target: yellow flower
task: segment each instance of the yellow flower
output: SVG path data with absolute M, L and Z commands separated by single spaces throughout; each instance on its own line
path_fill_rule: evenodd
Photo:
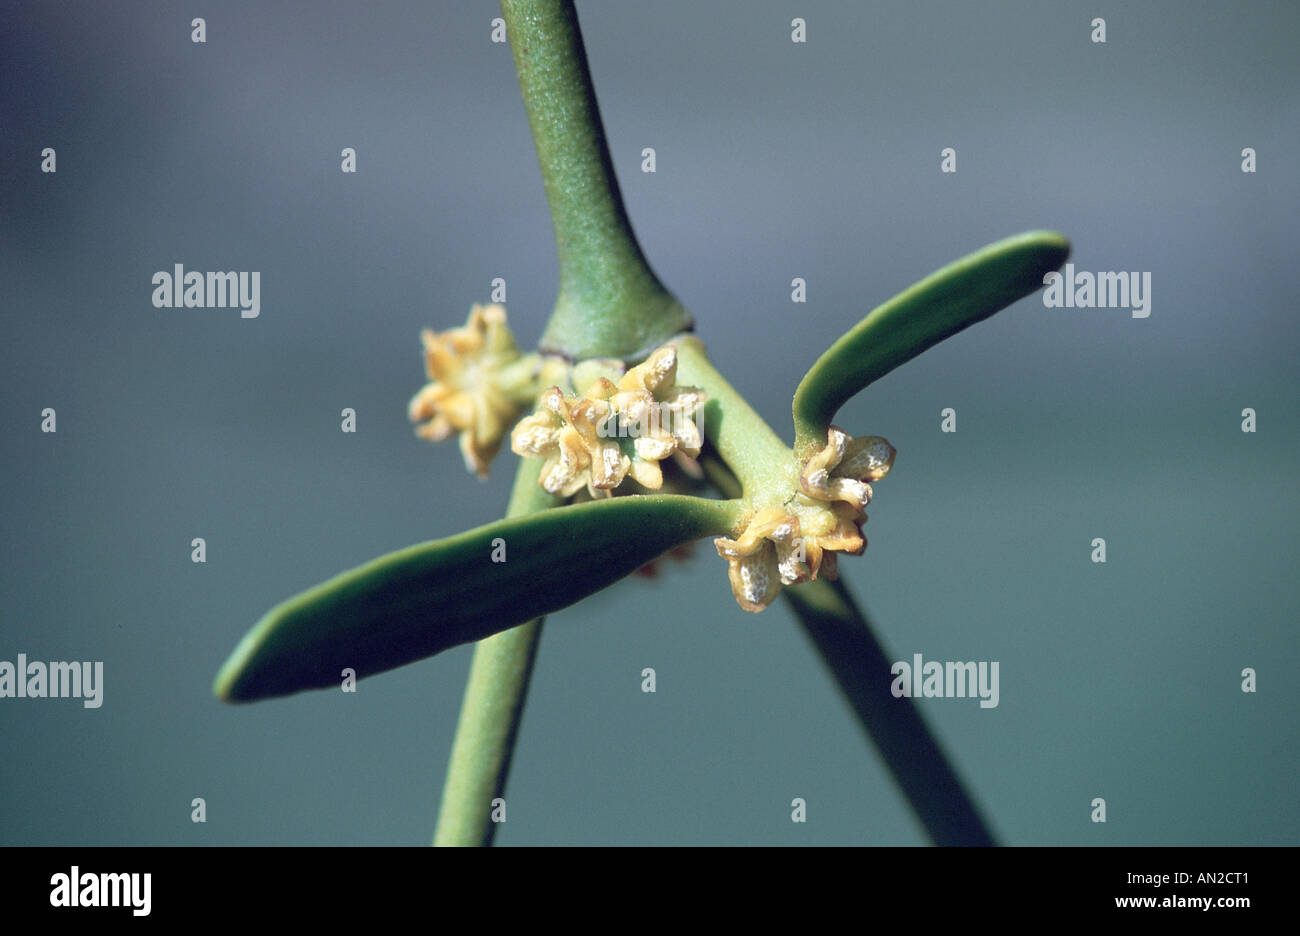
M 737 539 L 719 538 L 713 541 L 718 554 L 728 560 L 728 573 L 733 593 L 743 609 L 756 613 L 763 610 L 776 598 L 784 584 L 792 584 L 803 579 L 804 574 L 800 568 L 799 541 L 800 526 L 798 518 L 775 506 L 760 509 Z
M 832 425 L 828 431 L 828 444 L 805 463 L 800 475 L 800 489 L 810 497 L 826 501 L 843 501 L 859 511 L 870 502 L 873 491 L 867 482 L 879 480 L 888 474 L 897 451 L 885 439 L 875 436 L 852 438 L 839 428 Z
M 693 417 L 704 396 L 697 388 L 675 386 L 676 352 L 671 346 L 654 351 L 644 363 L 629 370 L 615 383 L 605 376 L 597 377 L 580 397 L 566 397 L 558 386 L 544 392 L 539 411 L 519 422 L 512 434 L 512 450 L 521 456 L 546 458 L 538 483 L 550 493 L 570 498 L 585 486 L 591 497 L 607 497 L 629 476 L 648 489 L 660 490 L 664 479 L 659 461 L 679 453 L 698 457 L 702 440 Z M 619 439 L 631 439 L 626 448 Z
M 616 444 L 600 439 L 596 434 L 594 419 L 604 414 L 606 403 L 586 398 L 566 398 L 559 387 L 551 387 L 542 396 L 541 407 L 536 413 L 520 421 L 512 432 L 511 447 L 515 453 L 525 457 L 542 457 L 546 459 L 539 478 L 540 485 L 549 493 L 564 497 L 572 496 L 585 486 L 593 497 L 609 496 L 610 480 L 616 476 L 620 480 L 627 473 L 626 459 Z
M 829 428 L 827 445 L 804 462 L 800 471 L 799 490 L 780 506 L 759 507 L 736 539 L 719 538 L 714 541 L 718 554 L 728 560 L 728 573 L 733 592 L 742 609 L 757 613 L 774 601 L 783 587 L 825 576 L 833 580 L 837 575 L 837 557 L 840 552 L 859 556 L 867 547 L 861 529 L 867 518 L 863 509 L 873 495 L 868 482 L 882 479 L 891 468 L 896 450 L 885 440 L 876 436 L 853 439 L 836 427 Z
M 490 461 L 498 451 L 506 432 L 535 394 L 536 355 L 522 355 L 506 323 L 506 311 L 502 305 L 474 305 L 465 326 L 439 333 L 426 329 L 421 334 L 429 383 L 410 400 L 409 415 L 419 436 L 434 442 L 444 440 L 454 431 L 459 433 L 459 443 L 467 470 L 486 478 Z

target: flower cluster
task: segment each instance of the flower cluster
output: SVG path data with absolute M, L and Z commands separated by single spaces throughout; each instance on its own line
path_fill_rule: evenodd
M 867 546 L 861 528 L 866 519 L 864 509 L 873 495 L 869 482 L 883 478 L 892 466 L 896 450 L 883 438 L 872 436 L 854 439 L 835 426 L 829 428 L 827 445 L 802 463 L 799 481 L 800 490 L 780 506 L 764 506 L 753 513 L 737 539 L 719 538 L 713 542 L 720 556 L 728 561 L 729 580 L 738 603 L 747 611 L 760 612 L 775 600 L 783 587 L 816 578 L 822 573 L 833 580 L 837 574 L 837 553 L 861 554 Z
M 459 433 L 459 443 L 467 469 L 481 477 L 486 477 L 491 459 L 495 456 L 507 431 L 536 393 L 537 355 L 522 355 L 506 323 L 506 311 L 502 305 L 474 305 L 465 326 L 438 333 L 427 329 L 422 332 L 426 371 L 430 381 L 410 400 L 409 415 L 419 436 L 434 442 L 444 440 L 454 431 Z
M 568 397 L 556 385 L 543 393 L 539 410 L 519 423 L 511 435 L 512 450 L 520 456 L 545 458 L 539 482 L 547 492 L 568 498 L 585 487 L 592 497 L 608 497 L 629 475 L 646 489 L 659 490 L 664 483 L 660 462 L 672 455 L 698 456 L 703 441 L 693 416 L 705 397 L 697 388 L 676 386 L 677 351 L 670 346 L 655 350 L 646 361 L 623 374 L 616 383 L 603 375 L 595 379 L 581 396 Z

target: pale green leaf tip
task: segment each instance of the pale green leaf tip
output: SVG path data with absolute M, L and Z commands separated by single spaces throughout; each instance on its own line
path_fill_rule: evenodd
M 254 659 L 263 642 L 263 637 L 273 626 L 277 608 L 265 615 L 249 632 L 244 635 L 219 670 L 213 682 L 213 694 L 222 701 L 234 703 L 252 701 L 259 696 L 247 691 L 247 675 Z

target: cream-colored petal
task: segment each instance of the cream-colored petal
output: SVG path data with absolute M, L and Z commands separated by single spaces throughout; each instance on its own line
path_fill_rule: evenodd
M 609 490 L 618 486 L 628 472 L 632 460 L 623 454 L 617 443 L 601 440 L 596 445 L 592 457 L 591 482 L 594 487 Z
M 884 438 L 876 436 L 866 436 L 853 439 L 847 446 L 843 457 L 832 474 L 865 482 L 880 480 L 890 471 L 896 454 L 895 448 Z
M 488 465 L 496 450 L 478 444 L 474 435 L 468 432 L 462 432 L 459 439 L 459 445 L 466 468 L 481 479 L 486 479 L 488 475 Z
M 634 449 L 639 458 L 650 461 L 658 461 L 670 456 L 677 447 L 677 440 L 672 436 L 664 433 L 657 435 L 638 436 L 634 441 Z
M 680 422 L 674 424 L 673 435 L 678 441 L 682 450 L 692 457 L 698 456 L 702 447 L 703 441 L 702 435 L 694 422 L 683 417 Z
M 845 451 L 849 437 L 837 427 L 831 426 L 828 430 L 828 441 L 824 447 L 809 458 L 804 464 L 800 474 L 800 487 L 807 496 L 823 500 L 832 500 L 828 486 L 831 471 L 837 466 Z
M 437 412 L 436 401 L 441 398 L 441 388 L 434 384 L 428 384 L 412 397 L 408 405 L 408 415 L 411 422 L 421 422 L 433 418 Z
M 441 414 L 436 414 L 427 422 L 416 427 L 416 434 L 420 438 L 435 442 L 442 441 L 449 437 L 454 430 L 450 422 Z
M 774 549 L 769 545 L 750 556 L 743 556 L 729 560 L 728 576 L 737 603 L 745 610 L 754 613 L 761 612 L 777 598 L 782 587 Z
M 781 582 L 786 586 L 807 580 L 810 575 L 804 566 L 805 550 L 799 532 L 799 520 L 792 515 L 768 534 L 767 539 L 773 543 Z
M 514 453 L 523 456 L 545 456 L 556 446 L 556 428 L 551 413 L 543 412 L 525 418 L 518 423 L 512 433 L 511 446 Z
M 657 461 L 646 461 L 638 458 L 631 460 L 630 471 L 635 481 L 645 487 L 652 490 L 659 490 L 663 484 L 663 475 L 661 467 Z
M 675 349 L 668 346 L 657 349 L 641 364 L 629 370 L 619 382 L 619 388 L 623 390 L 641 389 L 653 392 L 661 387 L 670 387 L 675 379 L 677 362 Z
M 843 501 L 860 510 L 868 504 L 872 495 L 872 491 L 869 485 L 851 478 L 831 477 L 825 480 L 820 492 L 820 499 L 832 501 Z

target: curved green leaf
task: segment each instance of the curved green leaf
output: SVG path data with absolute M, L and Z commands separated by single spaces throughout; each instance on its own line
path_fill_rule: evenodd
M 545 510 L 527 516 L 504 519 L 446 539 L 409 547 L 344 573 L 274 607 L 241 641 L 215 678 L 214 692 L 227 701 L 244 701 L 339 685 L 343 668 L 353 668 L 360 679 L 508 629 L 574 603 L 620 579 L 675 546 L 706 535 L 726 532 L 735 520 L 737 503 L 674 495 L 645 495 L 620 497 Z M 506 562 L 493 562 L 494 540 L 504 541 Z
M 796 433 L 796 451 L 825 444 L 826 429 L 842 404 L 882 376 L 946 338 L 983 319 L 1042 287 L 1044 275 L 1059 268 L 1069 255 L 1070 243 L 1058 232 L 1032 231 L 999 241 L 946 266 L 872 311 L 822 355 L 802 380 L 795 393 L 793 409 Z

